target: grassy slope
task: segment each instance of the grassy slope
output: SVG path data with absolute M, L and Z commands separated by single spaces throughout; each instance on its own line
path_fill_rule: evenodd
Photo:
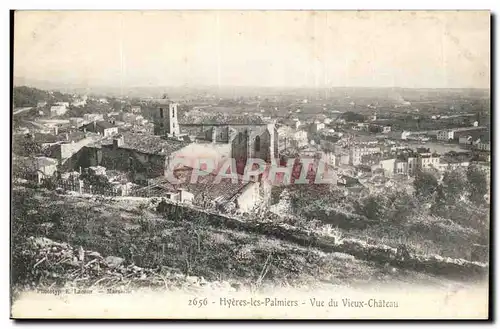
M 128 263 L 134 263 L 139 266 L 161 269 L 176 270 L 184 274 L 202 276 L 209 280 L 233 280 L 245 283 L 254 283 L 259 279 L 267 261 L 268 265 L 264 280 L 271 280 L 275 283 L 292 286 L 322 284 L 358 285 L 376 281 L 380 282 L 389 281 L 393 284 L 415 280 L 438 284 L 444 284 L 447 280 L 409 271 L 404 271 L 359 260 L 349 255 L 338 253 L 325 253 L 312 247 L 305 248 L 289 242 L 251 233 L 211 227 L 191 217 L 189 221 L 174 221 L 161 217 L 151 210 L 144 207 L 144 201 L 123 200 L 102 202 L 75 196 L 59 196 L 49 192 L 39 191 L 33 196 L 29 196 L 30 190 L 16 191 L 14 193 L 14 243 L 32 235 L 43 236 L 100 252 L 104 256 L 113 255 L 125 258 Z

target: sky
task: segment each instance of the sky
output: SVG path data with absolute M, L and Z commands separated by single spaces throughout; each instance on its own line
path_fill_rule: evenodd
M 138 87 L 153 86 L 230 86 L 279 87 L 395 87 L 418 88 L 490 88 L 490 13 L 486 11 L 424 11 L 418 12 L 396 11 L 144 11 L 16 11 L 14 31 L 14 77 L 88 86 Z

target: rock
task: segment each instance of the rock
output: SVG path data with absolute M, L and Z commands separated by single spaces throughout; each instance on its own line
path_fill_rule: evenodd
M 124 261 L 124 259 L 119 257 L 113 256 L 107 256 L 104 260 L 109 267 L 117 267 L 121 265 Z
M 50 246 L 59 246 L 62 245 L 52 240 L 45 237 L 38 237 L 36 238 L 32 237 L 31 236 L 29 240 L 33 243 L 33 245 L 39 248 L 46 248 Z
M 199 278 L 196 276 L 188 276 L 187 275 L 186 280 L 189 284 L 194 285 L 198 283 L 199 282 Z
M 91 252 L 86 252 L 86 254 L 88 257 L 101 258 L 101 259 L 103 258 L 100 254 L 99 252 L 93 251 L 89 251 Z
M 131 268 L 133 272 L 137 272 L 142 271 L 142 268 L 135 265 L 132 265 Z
M 240 289 L 241 288 L 241 284 L 239 283 L 231 283 L 231 287 L 235 289 L 236 291 Z

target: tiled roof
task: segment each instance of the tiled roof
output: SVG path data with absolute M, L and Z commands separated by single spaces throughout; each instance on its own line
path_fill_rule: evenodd
M 50 134 L 36 133 L 35 132 L 34 137 L 35 142 L 40 143 L 54 143 L 58 142 L 58 138 L 54 135 Z
M 15 157 L 14 160 L 17 163 L 32 167 L 34 169 L 39 169 L 47 166 L 56 165 L 58 164 L 58 161 L 55 159 L 47 157 L 37 157 L 33 158 L 25 157 Z
M 86 136 L 86 134 L 84 132 L 80 131 L 74 131 L 67 133 L 68 140 L 71 141 L 79 141 L 85 138 Z M 57 139 L 60 141 L 66 141 L 66 133 L 61 134 L 57 135 Z
M 188 142 L 173 140 L 167 140 L 155 135 L 127 132 L 122 134 L 124 142 L 121 148 L 132 149 L 144 153 L 149 154 L 168 155 L 176 151 L 181 149 L 189 144 Z M 99 143 L 92 145 L 98 147 L 99 145 L 106 146 L 104 145 L 111 146 L 113 143 L 113 137 L 108 137 L 103 139 Z
M 96 125 L 104 129 L 113 128 L 116 126 L 107 121 L 98 121 L 97 120 Z
M 239 125 L 252 125 L 259 124 L 264 125 L 267 123 L 260 116 L 250 115 L 236 115 L 238 116 L 224 114 L 220 113 L 213 113 L 200 118 L 190 118 L 192 117 L 184 118 L 179 124 L 204 124 L 208 125 L 213 124 L 225 124 L 232 125 L 230 124 Z
M 176 170 L 174 175 L 180 180 L 185 182 L 178 184 L 174 184 L 168 181 L 165 177 L 160 177 L 149 181 L 151 186 L 157 184 L 170 192 L 174 192 L 181 188 L 182 188 L 189 192 L 194 194 L 195 201 L 203 201 L 203 197 L 205 197 L 207 201 L 214 200 L 218 198 L 228 201 L 242 191 L 247 186 L 252 183 L 244 180 L 239 176 L 238 182 L 233 183 L 229 178 L 222 179 L 220 183 L 215 183 L 216 173 L 210 173 L 205 176 L 199 176 L 195 182 L 191 183 L 192 174 L 194 169 L 189 167 L 184 167 L 184 168 Z

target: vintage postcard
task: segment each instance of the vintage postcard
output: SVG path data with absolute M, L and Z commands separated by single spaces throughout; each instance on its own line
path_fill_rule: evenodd
M 11 243 L 11 318 L 244 319 L 489 319 L 491 144 L 490 61 L 490 11 L 241 11 L 189 10 L 183 11 L 14 11 L 13 39 Z

